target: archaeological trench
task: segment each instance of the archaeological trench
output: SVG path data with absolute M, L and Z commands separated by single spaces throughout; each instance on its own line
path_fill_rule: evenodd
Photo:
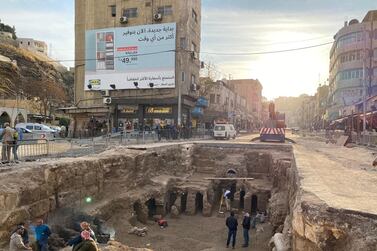
M 114 148 L 97 155 L 71 159 L 63 159 L 29 163 L 0 173 L 0 238 L 3 248 L 7 245 L 12 227 L 17 223 L 38 217 L 48 218 L 48 224 L 52 225 L 57 239 L 67 238 L 74 227 L 72 222 L 82 217 L 92 217 L 98 226 L 120 214 L 144 224 L 152 215 L 170 215 L 175 208 L 175 214 L 195 215 L 199 212 L 204 217 L 217 214 L 221 194 L 224 188 L 231 188 L 233 196 L 232 207 L 238 209 L 255 213 L 256 210 L 267 211 L 269 220 L 273 228 L 272 236 L 277 232 L 276 238 L 284 241 L 288 248 L 283 250 L 376 250 L 376 231 L 377 216 L 339 209 L 331 208 L 313 195 L 303 190 L 300 186 L 301 175 L 295 161 L 293 147 L 285 144 L 264 144 L 202 143 L 182 144 L 184 143 L 143 149 Z M 115 234 L 119 229 L 104 225 L 102 233 Z M 204 179 L 207 178 L 255 178 L 251 180 Z M 93 203 L 85 203 L 86 198 L 91 198 Z

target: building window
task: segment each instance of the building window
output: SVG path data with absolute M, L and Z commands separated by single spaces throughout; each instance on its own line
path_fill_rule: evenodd
M 220 94 L 217 94 L 216 99 L 216 103 L 219 104 L 220 104 Z
M 187 38 L 183 37 L 181 38 L 180 39 L 180 46 L 182 49 L 186 49 L 187 45 L 186 43 L 186 39 Z
M 116 5 L 112 5 L 110 6 L 111 10 L 111 15 L 112 17 L 116 17 Z
M 29 47 L 30 46 L 30 42 L 28 42 Z
M 162 14 L 164 16 L 172 15 L 173 12 L 172 7 L 173 6 L 163 6 L 158 8 L 158 13 Z
M 123 12 L 123 16 L 130 18 L 134 18 L 137 17 L 138 13 L 137 12 L 137 8 L 128 8 L 130 9 L 125 9 Z
M 191 76 L 191 84 L 196 85 L 196 77 L 193 73 Z
M 193 20 L 197 23 L 197 14 L 193 8 L 192 10 L 192 16 Z
M 185 72 L 181 72 L 181 81 L 184 82 L 185 80 Z
M 210 94 L 210 103 L 213 104 L 215 103 L 215 94 Z
M 191 50 L 192 52 L 196 52 L 197 50 L 196 44 L 193 42 L 191 44 Z

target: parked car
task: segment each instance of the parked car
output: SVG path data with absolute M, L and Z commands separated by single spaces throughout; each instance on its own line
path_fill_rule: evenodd
M 54 130 L 53 130 L 49 127 L 45 125 L 36 123 L 20 123 L 16 125 L 16 128 L 20 128 L 29 130 L 33 135 L 32 139 L 53 139 L 54 137 Z
M 217 139 L 221 138 L 224 139 L 236 138 L 236 135 L 237 133 L 233 125 L 231 124 L 216 124 L 214 128 L 214 138 Z

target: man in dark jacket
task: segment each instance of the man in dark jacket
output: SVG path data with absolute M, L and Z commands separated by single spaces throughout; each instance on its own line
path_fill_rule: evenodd
M 249 243 L 249 232 L 251 223 L 251 219 L 248 213 L 245 213 L 242 223 L 243 229 L 244 243 L 243 247 L 248 247 Z
M 236 237 L 238 222 L 234 215 L 234 214 L 233 210 L 230 214 L 230 215 L 226 220 L 226 225 L 228 228 L 228 234 L 227 245 L 227 249 L 229 246 L 230 241 L 232 238 L 232 248 L 234 249 L 235 247 Z

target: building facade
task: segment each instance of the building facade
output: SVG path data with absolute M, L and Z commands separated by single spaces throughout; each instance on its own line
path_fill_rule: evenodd
M 206 128 L 211 128 L 215 123 L 224 122 L 231 123 L 239 130 L 246 130 L 250 129 L 249 127 L 250 121 L 248 121 L 248 115 L 246 98 L 242 96 L 235 92 L 235 87 L 226 80 L 219 80 L 214 83 L 212 88 L 207 93 L 206 97 L 209 102 L 209 106 L 205 109 L 203 118 L 203 122 L 206 124 Z
M 48 51 L 48 48 L 46 43 L 42 41 L 35 40 L 30 38 L 17 38 L 16 42 L 17 41 L 19 48 L 25 49 L 30 51 L 35 52 L 41 53 L 47 55 Z
M 372 96 L 377 93 L 377 10 L 373 10 L 368 12 L 361 23 L 355 19 L 345 23 L 343 28 L 340 29 L 334 37 L 334 42 L 330 52 L 329 85 L 330 90 L 328 113 L 329 120 L 333 120 L 341 116 L 340 112 L 344 107 L 352 105 L 363 100 L 364 95 L 367 97 Z
M 234 85 L 236 93 L 245 97 L 247 104 L 247 109 L 250 115 L 251 115 L 250 119 L 253 121 L 254 127 L 260 127 L 262 120 L 262 93 L 263 87 L 257 78 L 255 81 L 254 79 L 241 79 L 237 80 L 228 80 L 228 83 Z
M 157 120 L 163 120 L 169 124 L 178 124 L 190 126 L 191 120 L 191 112 L 195 104 L 197 97 L 196 85 L 199 80 L 200 63 L 198 56 L 200 51 L 201 33 L 201 0 L 158 0 L 136 1 L 112 0 L 107 1 L 97 0 L 75 0 L 76 63 L 75 68 L 75 107 L 70 108 L 69 112 L 75 121 L 76 130 L 86 129 L 90 120 L 104 121 L 114 128 L 118 128 L 125 124 L 131 124 L 134 129 L 157 123 Z M 169 88 L 157 87 L 158 78 L 150 77 L 147 86 L 143 86 L 142 80 L 127 74 L 120 76 L 125 79 L 139 79 L 133 81 L 133 86 L 129 88 L 118 88 L 119 84 L 115 81 L 108 90 L 96 90 L 86 79 L 86 69 L 90 63 L 86 57 L 86 53 L 90 48 L 86 48 L 87 31 L 113 29 L 117 31 L 123 31 L 123 36 L 132 33 L 131 28 L 137 30 L 137 34 L 152 32 L 156 34 L 162 30 L 170 31 L 171 27 L 176 28 L 169 37 L 160 35 L 148 37 L 140 35 L 137 42 L 141 43 L 147 41 L 151 43 L 157 41 L 174 40 L 174 49 L 169 51 L 174 56 L 172 60 L 174 77 L 170 77 L 173 82 Z M 132 62 L 142 61 L 144 56 L 152 59 L 139 65 L 138 70 L 131 74 L 142 74 L 144 66 L 164 64 L 166 51 L 160 51 L 142 55 L 131 53 L 139 46 L 118 47 L 117 42 L 112 41 L 114 35 L 106 35 L 106 49 L 102 66 L 111 71 L 119 58 L 114 58 L 114 54 L 123 51 L 132 55 L 119 60 L 132 61 L 129 67 L 133 68 Z M 98 67 L 101 55 L 97 45 L 97 51 L 96 62 Z M 113 51 L 110 60 L 108 54 L 109 48 Z M 104 104 L 105 96 L 107 104 Z M 151 47 L 146 49 L 157 49 Z

